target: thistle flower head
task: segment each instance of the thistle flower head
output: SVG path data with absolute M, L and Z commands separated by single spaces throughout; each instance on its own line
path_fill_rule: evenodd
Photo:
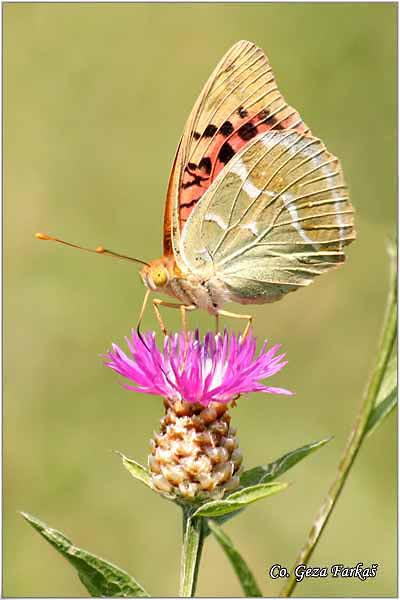
M 131 337 L 126 339 L 130 355 L 125 354 L 117 345 L 113 344 L 112 349 L 106 356 L 106 365 L 124 377 L 134 382 L 135 386 L 124 384 L 126 388 L 149 394 L 161 395 L 165 398 L 199 404 L 206 407 L 213 402 L 226 404 L 242 394 L 256 391 L 290 395 L 291 391 L 281 388 L 267 386 L 260 382 L 280 371 L 288 362 L 284 360 L 285 354 L 278 354 L 279 345 L 275 345 L 268 349 L 266 341 L 257 356 L 256 349 L 257 339 L 249 333 L 244 339 L 226 331 L 222 334 L 207 333 L 202 341 L 198 331 L 187 333 L 182 332 L 165 337 L 163 351 L 158 350 L 154 332 L 145 333 L 141 339 L 133 329 Z
M 163 351 L 158 350 L 154 333 L 146 333 L 142 339 L 133 330 L 131 338 L 126 338 L 130 355 L 126 355 L 116 344 L 106 356 L 106 365 L 133 382 L 135 386 L 123 384 L 129 389 L 144 393 L 164 396 L 165 415 L 161 418 L 159 431 L 152 439 L 148 464 L 154 489 L 166 497 L 182 502 L 200 502 L 223 497 L 227 493 L 239 487 L 242 459 L 235 428 L 231 426 L 228 403 L 244 393 L 256 391 L 284 394 L 292 394 L 286 389 L 265 386 L 261 380 L 273 375 L 285 366 L 284 354 L 278 354 L 279 345 L 267 349 L 267 343 L 256 355 L 256 339 L 251 334 L 244 338 L 226 333 L 216 335 L 209 333 L 201 340 L 198 330 L 189 334 L 182 332 L 165 338 Z

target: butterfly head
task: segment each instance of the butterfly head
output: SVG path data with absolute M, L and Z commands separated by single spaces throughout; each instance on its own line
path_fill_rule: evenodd
M 167 288 L 174 275 L 174 260 L 167 257 L 162 257 L 162 258 L 154 260 L 140 270 L 140 275 L 146 287 L 151 290 L 154 291 Z

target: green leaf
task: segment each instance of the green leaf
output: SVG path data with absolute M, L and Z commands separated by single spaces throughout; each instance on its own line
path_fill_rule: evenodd
M 233 518 L 237 516 L 245 510 L 245 506 L 233 512 L 217 517 L 212 517 L 213 521 L 219 525 L 221 525 L 225 523 Z
M 119 451 L 115 451 L 122 459 L 123 465 L 134 478 L 142 482 L 146 485 L 152 489 L 154 489 L 152 483 L 151 477 L 149 471 L 144 467 L 132 459 L 127 457 Z
M 67 559 L 77 571 L 81 581 L 92 597 L 150 597 L 132 576 L 121 569 L 99 557 L 73 545 L 71 541 L 59 531 L 51 528 L 38 519 L 27 513 L 20 512 L 24 519 L 29 522 L 63 557 Z
M 365 430 L 365 435 L 368 435 L 374 431 L 390 413 L 396 405 L 397 401 L 397 354 L 395 349 L 387 364 L 381 385 L 375 402 L 368 419 Z
M 245 488 L 249 486 L 253 486 L 257 484 L 270 482 L 291 468 L 297 463 L 302 460 L 310 454 L 323 446 L 333 438 L 328 438 L 315 442 L 314 442 L 289 452 L 281 457 L 277 460 L 265 466 L 258 466 L 244 472 L 241 477 L 240 480 L 241 487 Z
M 243 558 L 235 548 L 231 540 L 214 521 L 208 521 L 208 526 L 211 531 L 224 550 L 238 577 L 242 587 L 245 597 L 264 597 L 252 573 Z
M 281 491 L 286 488 L 288 484 L 276 482 L 277 483 L 267 483 L 248 487 L 231 494 L 228 498 L 220 500 L 208 502 L 199 507 L 195 512 L 193 516 L 214 517 L 218 517 L 235 511 L 256 501 Z
M 297 463 L 332 439 L 333 438 L 328 438 L 303 446 L 284 455 L 276 461 L 265 466 L 261 466 L 255 467 L 244 472 L 240 479 L 241 487 L 244 488 L 261 483 L 266 483 L 271 481 L 291 468 Z M 218 517 L 213 518 L 220 525 L 233 518 L 242 512 L 245 508 L 240 509 Z

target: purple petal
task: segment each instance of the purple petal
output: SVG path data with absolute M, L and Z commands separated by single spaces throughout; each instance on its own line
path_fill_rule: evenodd
M 278 343 L 267 350 L 267 341 L 263 343 L 260 352 L 256 354 L 257 339 L 250 333 L 243 339 L 225 329 L 222 335 L 208 332 L 202 340 L 198 330 L 189 334 L 181 332 L 165 338 L 162 351 L 158 349 L 154 332 L 148 332 L 139 337 L 134 329 L 131 333 L 131 337 L 126 339 L 130 355 L 125 354 L 117 345 L 112 344 L 112 348 L 103 358 L 104 364 L 135 384 L 131 386 L 124 382 L 124 387 L 138 392 L 159 395 L 169 398 L 181 398 L 189 402 L 198 402 L 205 406 L 214 401 L 226 404 L 241 394 L 256 391 L 278 394 L 293 395 L 290 391 L 283 388 L 265 386 L 262 381 L 278 372 L 287 364 L 284 353 L 276 354 L 281 347 Z

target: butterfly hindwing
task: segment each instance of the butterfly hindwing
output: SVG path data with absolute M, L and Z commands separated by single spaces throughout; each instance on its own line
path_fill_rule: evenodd
M 242 303 L 272 301 L 291 291 L 308 284 L 319 274 L 336 266 L 345 260 L 343 248 L 356 237 L 353 226 L 353 209 L 349 201 L 339 162 L 336 158 L 329 153 L 319 139 L 293 131 L 275 131 L 260 134 L 232 158 L 193 210 L 182 232 L 181 255 L 190 271 L 209 277 L 212 272 L 230 292 L 231 299 Z

